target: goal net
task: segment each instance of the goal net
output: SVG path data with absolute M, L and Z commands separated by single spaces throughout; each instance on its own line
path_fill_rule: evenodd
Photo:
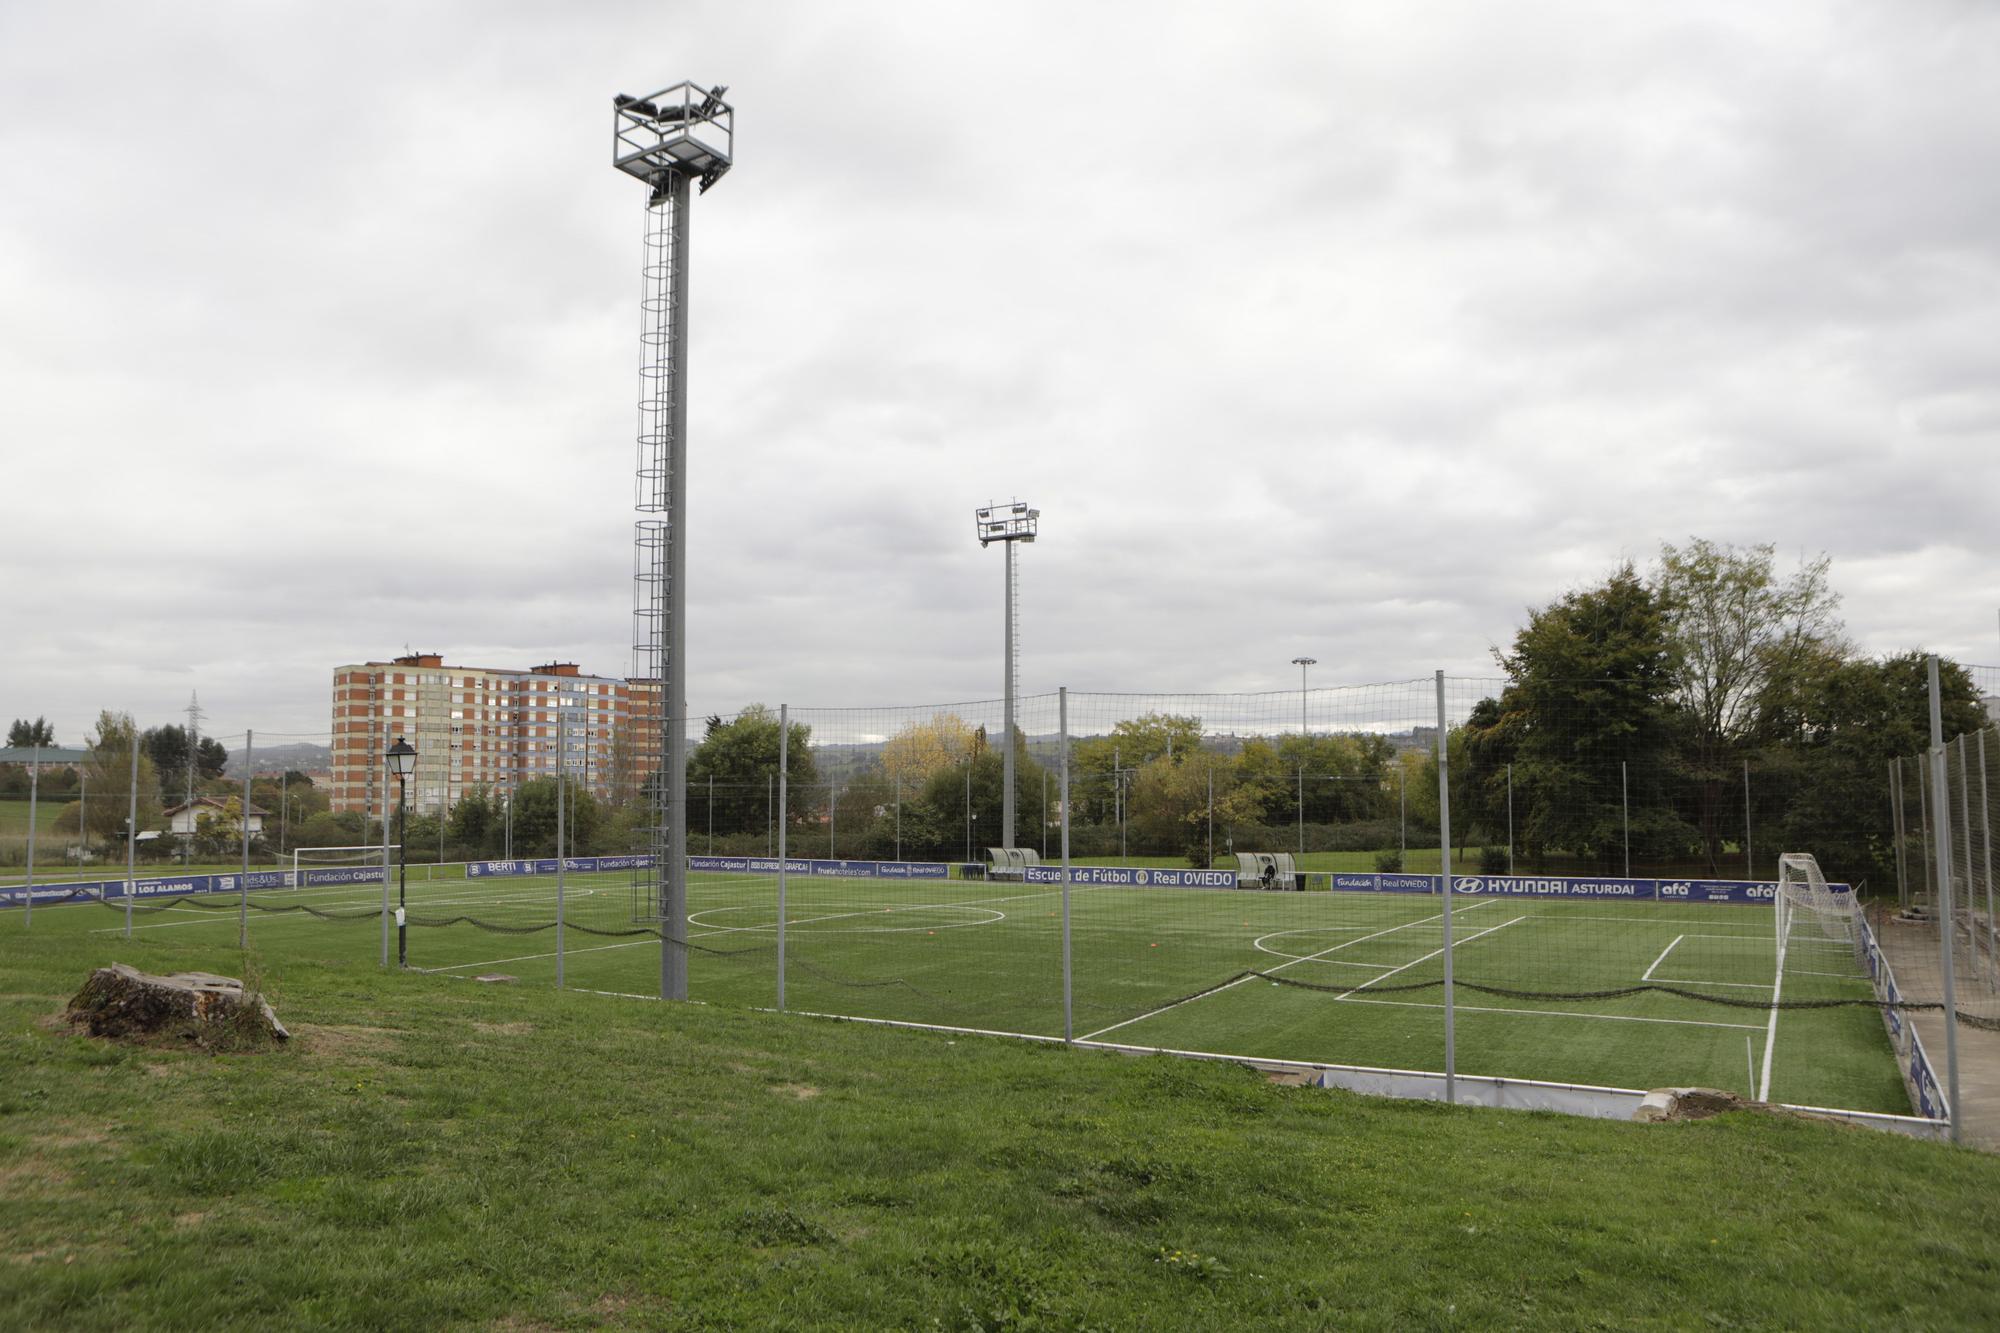
M 1777 943 L 1781 960 L 1787 949 L 1845 951 L 1852 955 L 1859 947 L 1858 910 L 1853 892 L 1831 889 L 1813 855 L 1806 853 L 1786 853 L 1781 856 L 1779 880 L 1774 897 Z
M 385 852 L 381 843 L 370 846 L 313 847 L 294 848 L 289 887 L 302 888 L 317 884 L 339 884 L 382 881 Z M 400 845 L 392 844 L 386 850 L 391 862 L 400 853 Z

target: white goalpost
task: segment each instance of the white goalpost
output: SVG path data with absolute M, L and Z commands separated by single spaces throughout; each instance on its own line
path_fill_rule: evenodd
M 1774 897 L 1777 943 L 1781 960 L 1788 944 L 1812 943 L 1845 945 L 1851 950 L 1859 945 L 1855 894 L 1830 888 L 1813 854 L 1793 852 L 1781 855 L 1779 880 Z
M 386 848 L 381 844 L 364 846 L 302 847 L 293 849 L 293 863 L 288 882 L 290 888 L 305 888 L 314 883 L 375 883 L 381 880 Z M 400 845 L 390 844 L 386 849 L 387 856 L 392 860 L 400 853 Z

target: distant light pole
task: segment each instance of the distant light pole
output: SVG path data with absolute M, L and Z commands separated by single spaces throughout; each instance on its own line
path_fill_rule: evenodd
M 1315 665 L 1317 660 L 1307 655 L 1293 658 L 1292 663 L 1301 667 L 1301 728 L 1302 746 L 1299 769 L 1299 807 L 1298 822 L 1299 856 L 1304 856 L 1304 836 L 1303 832 L 1305 799 L 1304 786 L 1306 755 L 1304 744 L 1309 734 L 1307 704 L 1307 674 L 1311 665 Z
M 1317 664 L 1317 659 L 1307 656 L 1292 658 L 1292 664 L 1300 666 L 1301 670 L 1301 732 L 1302 738 L 1308 734 L 1307 715 L 1307 673 L 1311 665 Z
M 398 849 L 399 873 L 397 918 L 399 967 L 407 967 L 407 924 L 406 901 L 407 865 L 407 826 L 406 781 L 416 768 L 417 750 L 399 736 L 386 753 L 387 764 L 398 780 Z

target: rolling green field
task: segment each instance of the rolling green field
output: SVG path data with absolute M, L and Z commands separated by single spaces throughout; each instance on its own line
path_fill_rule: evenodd
M 19 836 L 25 838 L 29 826 L 30 804 L 27 800 L 9 800 L 0 800 L 0 836 Z M 51 833 L 58 817 L 72 801 L 44 799 L 34 803 L 35 824 L 39 838 Z
M 1772 912 L 1755 907 L 1461 898 L 1455 906 L 1456 1064 L 1460 1073 L 1627 1087 L 1705 1085 L 1797 1104 L 1908 1114 L 1910 1108 L 1878 1013 L 1870 1006 L 1771 1011 L 1778 974 Z M 1079 887 L 1071 892 L 1072 999 L 1067 1034 L 1081 1040 L 1274 1059 L 1419 1070 L 1443 1069 L 1442 910 L 1426 895 Z M 1065 1036 L 1060 888 L 992 882 L 806 878 L 790 878 L 785 913 L 784 1007 L 790 1010 L 1053 1037 Z M 556 885 L 547 877 L 410 881 L 409 965 L 455 979 L 497 974 L 542 987 L 557 982 Z M 746 1009 L 779 1005 L 776 878 L 695 872 L 689 886 L 690 998 Z M 571 874 L 564 885 L 563 984 L 632 997 L 659 994 L 660 944 L 636 918 L 630 874 Z M 276 962 L 375 963 L 383 950 L 380 885 L 323 885 L 254 895 L 248 924 L 259 953 Z M 238 928 L 233 897 L 139 906 L 128 961 L 144 967 L 147 946 L 170 941 L 233 944 Z M 1786 1000 L 1871 998 L 1847 948 L 1809 937 L 1789 950 L 1781 994 Z M 35 929 L 107 938 L 123 929 L 122 914 L 101 904 L 37 909 Z M 1713 999 L 1663 993 L 1593 994 L 1652 982 Z M 296 909 L 305 904 L 343 919 L 327 921 Z
M 376 929 L 260 917 L 245 955 L 229 922 L 181 926 L 189 908 L 156 915 L 134 939 L 95 933 L 117 918 L 94 905 L 0 915 L 0 1327 L 23 1328 L 705 1329 L 1946 1328 L 1991 1327 L 2000 1241 L 1991 1222 L 2000 1158 L 1807 1120 L 1738 1114 L 1694 1124 L 1648 1126 L 1382 1100 L 1273 1084 L 1239 1067 L 689 1005 L 665 1005 L 379 969 Z M 200 969 L 258 978 L 295 1037 L 266 1054 L 123 1046 L 71 1033 L 55 1017 L 90 969 L 118 959 L 161 971 Z M 456 930 L 413 931 L 421 953 L 443 950 Z

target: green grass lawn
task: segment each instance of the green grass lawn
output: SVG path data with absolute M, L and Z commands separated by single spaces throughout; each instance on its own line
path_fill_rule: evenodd
M 1461 1073 L 1624 1087 L 1713 1086 L 1798 1104 L 1909 1114 L 1909 1104 L 1878 1012 L 1869 1006 L 1769 1012 L 1777 963 L 1771 911 L 1754 907 L 1461 898 L 1454 905 L 1458 1069 Z M 1284 1060 L 1435 1071 L 1443 1069 L 1442 911 L 1429 895 L 1264 892 L 1082 887 L 1072 891 L 1072 1036 L 1122 1044 Z M 1036 884 L 792 877 L 787 890 L 784 1006 L 791 1010 L 1045 1036 L 1064 1036 L 1060 889 Z M 555 886 L 552 878 L 411 879 L 410 965 L 462 978 L 499 973 L 539 987 L 556 983 Z M 699 872 L 689 877 L 690 997 L 735 1009 L 778 1005 L 776 878 Z M 636 922 L 630 874 L 569 875 L 565 885 L 564 984 L 633 997 L 659 994 L 660 944 Z M 249 931 L 271 961 L 348 965 L 380 959 L 380 885 L 343 885 L 253 894 L 258 905 L 288 910 L 304 903 L 349 918 L 331 923 L 294 910 L 249 913 Z M 184 940 L 228 947 L 237 939 L 237 900 L 224 896 L 181 903 L 139 903 L 133 951 Z M 1850 954 L 1808 966 L 1800 954 L 1788 966 L 1783 995 L 1791 1000 L 1871 998 Z M 123 913 L 95 904 L 38 910 L 35 929 L 113 939 Z M 1651 980 L 1718 997 L 1719 1003 L 1656 992 L 1616 997 L 1589 996 Z
M 1247 1069 L 689 1005 L 676 1006 L 378 970 L 371 951 L 315 957 L 261 927 L 248 959 L 201 927 L 122 938 L 55 926 L 80 908 L 0 915 L 0 1319 L 8 1329 L 285 1327 L 404 1328 L 1683 1328 L 1990 1327 L 2000 1264 L 2000 1159 L 1869 1131 L 1743 1114 L 1682 1126 L 1645 1126 L 1394 1102 L 1271 1084 Z M 91 968 L 116 959 L 149 968 L 258 972 L 297 1039 L 268 1055 L 123 1048 L 70 1034 L 51 1019 Z
M 25 837 L 28 830 L 31 804 L 28 800 L 0 799 L 0 837 Z M 61 800 L 43 799 L 34 803 L 34 816 L 38 839 L 52 834 L 57 818 L 74 799 L 67 798 Z

